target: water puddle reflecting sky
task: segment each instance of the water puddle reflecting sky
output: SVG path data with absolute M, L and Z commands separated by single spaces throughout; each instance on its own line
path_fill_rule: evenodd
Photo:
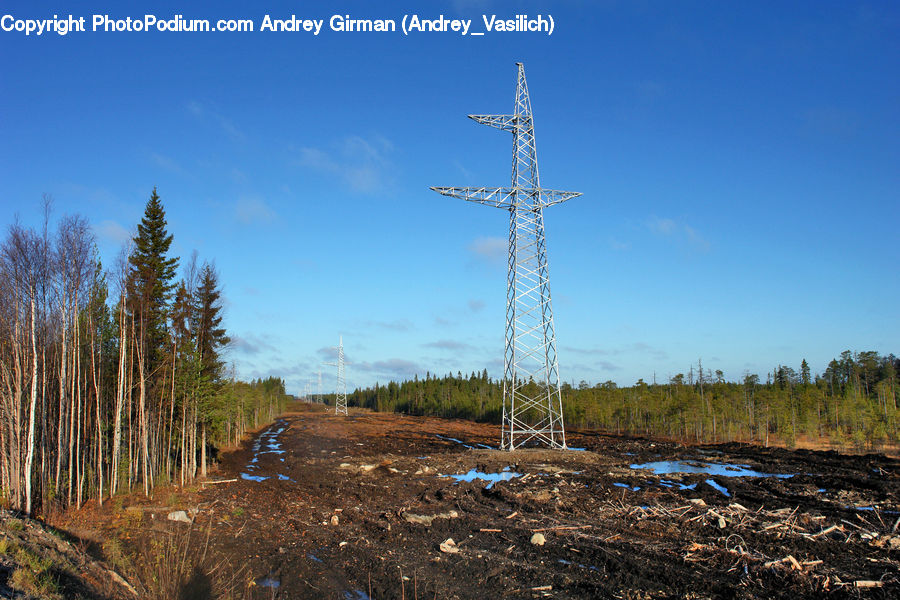
M 522 476 L 520 474 L 509 470 L 507 466 L 503 471 L 496 473 L 485 473 L 472 469 L 468 472 L 464 474 L 454 475 L 448 475 L 458 482 L 466 481 L 469 482 L 476 479 L 488 481 L 490 483 L 485 487 L 490 490 L 494 483 L 501 481 L 507 481 L 513 478 Z
M 746 465 L 691 461 L 657 461 L 640 464 L 631 464 L 630 469 L 649 469 L 658 475 L 678 473 L 696 474 L 705 474 L 726 477 L 764 477 L 789 478 L 795 476 L 791 474 L 783 474 L 765 473 L 753 470 Z

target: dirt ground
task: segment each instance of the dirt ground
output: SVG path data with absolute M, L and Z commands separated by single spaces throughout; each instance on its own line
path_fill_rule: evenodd
M 195 527 L 207 537 L 208 553 L 241 570 L 246 596 L 257 598 L 566 598 L 701 598 L 900 597 L 900 461 L 878 455 L 857 456 L 726 444 L 687 447 L 672 443 L 568 431 L 567 442 L 575 451 L 519 450 L 512 453 L 497 450 L 499 427 L 463 421 L 352 411 L 346 418 L 328 414 L 322 406 L 301 405 L 224 457 L 206 485 L 177 501 L 196 510 Z M 676 470 L 714 469 L 713 473 L 660 473 L 631 465 L 680 460 Z M 459 481 L 452 477 L 474 471 L 506 478 L 496 482 L 479 479 Z

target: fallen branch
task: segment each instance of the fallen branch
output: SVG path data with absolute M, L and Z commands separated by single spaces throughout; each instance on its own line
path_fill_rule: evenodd
M 208 480 L 201 483 L 203 484 L 217 484 L 235 482 L 239 480 L 235 477 L 234 479 L 214 480 Z
M 543 528 L 535 529 L 531 530 L 534 532 L 552 531 L 561 530 L 576 530 L 588 528 L 593 527 L 590 525 L 585 525 L 581 526 L 559 526 Z
M 478 530 L 481 532 L 485 532 L 498 533 L 502 531 L 501 529 L 489 528 L 482 528 Z
M 883 581 L 865 580 L 858 580 L 854 582 L 854 586 L 858 588 L 879 588 L 883 586 Z
M 767 568 L 780 564 L 788 563 L 793 570 L 802 570 L 802 566 L 800 564 L 792 555 L 788 555 L 788 556 L 784 558 L 779 560 L 775 560 L 764 563 L 764 567 Z
M 825 535 L 837 530 L 843 532 L 843 525 L 833 525 L 825 529 L 824 529 L 817 533 L 806 536 L 810 538 L 815 538 L 820 536 Z

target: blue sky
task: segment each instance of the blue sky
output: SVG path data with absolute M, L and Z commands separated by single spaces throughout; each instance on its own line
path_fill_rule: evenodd
M 1 2 L 0 13 L 26 19 L 94 15 L 203 19 L 313 18 L 327 21 L 319 37 L 308 33 L 78 33 L 36 36 L 0 31 L 0 224 L 38 222 L 42 194 L 52 194 L 56 215 L 79 212 L 92 222 L 104 263 L 109 265 L 140 218 L 153 185 L 164 201 L 176 254 L 216 261 L 226 296 L 226 324 L 235 341 L 228 353 L 242 377 L 281 375 L 295 394 L 322 368 L 324 389 L 333 389 L 332 348 L 343 334 L 350 387 L 418 375 L 487 369 L 495 377 L 502 373 L 507 213 L 433 194 L 429 185 L 507 185 L 511 136 L 466 120 L 469 113 L 507 113 L 513 109 L 516 61 L 526 64 L 543 186 L 582 192 L 584 196 L 544 211 L 562 379 L 630 383 L 684 373 L 698 360 L 734 379 L 807 359 L 816 373 L 844 349 L 896 352 L 900 333 L 897 229 L 900 201 L 900 9 L 896 2 L 458 2 L 262 2 L 258 8 L 230 1 L 153 4 Z M 405 14 L 470 19 L 482 31 L 482 16 L 553 15 L 554 33 L 490 33 L 479 38 L 451 33 L 339 33 L 327 30 L 331 14 L 400 21 Z

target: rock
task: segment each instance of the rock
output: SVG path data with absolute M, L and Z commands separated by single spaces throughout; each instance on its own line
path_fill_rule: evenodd
M 168 512 L 167 518 L 168 520 L 187 523 L 193 523 L 184 510 Z
M 330 520 L 332 526 L 337 526 L 339 523 L 339 518 L 337 514 L 333 515 Z
M 447 513 L 440 513 L 433 515 L 419 515 L 411 513 L 402 513 L 402 517 L 408 522 L 415 524 L 421 524 L 426 526 L 430 526 L 434 519 L 453 519 L 459 517 L 458 511 L 452 510 Z
M 720 516 L 718 518 L 718 524 L 719 528 L 725 528 L 726 526 L 726 521 L 724 517 Z
M 459 550 L 456 544 L 452 538 L 448 538 L 448 539 L 440 543 L 439 546 L 440 551 L 446 553 L 458 553 Z
M 700 506 L 706 506 L 706 504 L 704 500 L 700 498 L 696 498 L 694 499 L 690 499 L 689 502 L 695 505 Z
M 542 546 L 545 544 L 546 540 L 545 536 L 541 533 L 536 533 L 532 536 L 530 541 L 532 545 Z

